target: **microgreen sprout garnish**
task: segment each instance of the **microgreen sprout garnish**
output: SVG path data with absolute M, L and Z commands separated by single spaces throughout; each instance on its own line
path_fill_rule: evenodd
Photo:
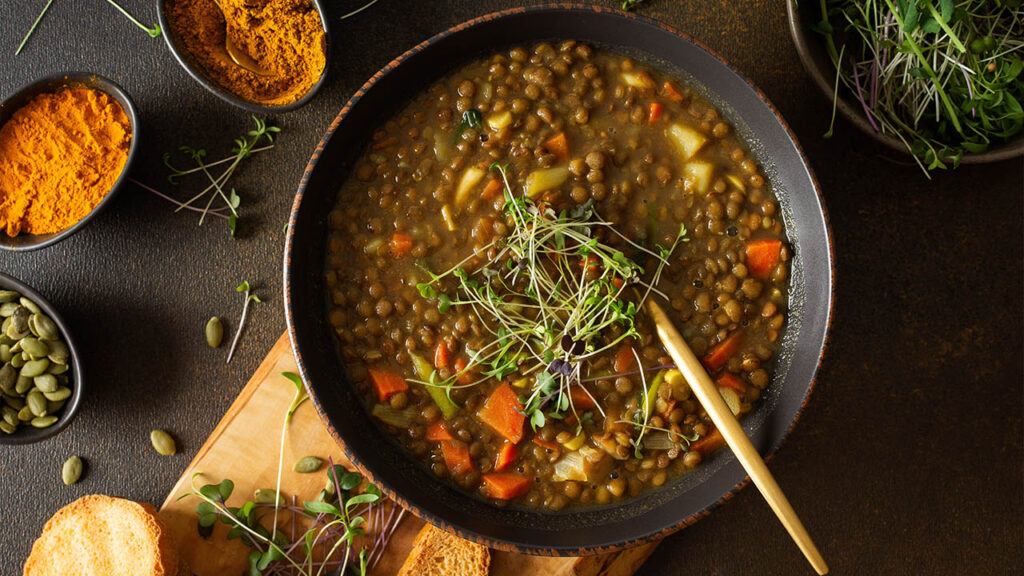
M 217 522 L 228 525 L 227 539 L 239 539 L 250 548 L 247 574 L 251 576 L 320 576 L 324 574 L 356 574 L 363 576 L 379 562 L 392 535 L 404 516 L 404 511 L 395 505 L 384 502 L 380 490 L 372 484 L 363 485 L 362 476 L 334 463 L 332 458 L 326 476 L 326 486 L 314 500 L 299 503 L 296 497 L 286 498 L 281 493 L 284 442 L 291 416 L 306 396 L 299 377 L 291 372 L 280 374 L 296 385 L 296 395 L 285 416 L 282 428 L 276 487 L 268 498 L 255 497 L 236 507 L 227 505 L 236 485 L 228 478 L 219 483 L 197 486 L 196 481 L 202 474 L 195 473 L 191 478 L 192 491 L 182 496 L 201 499 L 196 507 L 199 534 L 205 538 L 210 537 Z M 287 529 L 278 522 L 286 515 Z
M 818 0 L 822 19 L 812 28 L 824 36 L 827 53 L 837 69 L 836 93 L 841 85 L 854 95 L 874 131 L 900 139 L 924 172 L 958 165 L 964 153 L 979 153 L 1011 139 L 1024 130 L 1024 82 L 1020 81 L 1024 70 L 1024 13 L 1018 0 Z
M 457 142 L 465 130 L 472 128 L 473 129 L 477 129 L 481 127 L 482 123 L 482 116 L 480 112 L 475 109 L 465 110 L 462 116 L 462 118 L 455 131 L 454 140 Z
M 344 20 L 348 18 L 356 15 L 369 8 L 375 4 L 379 0 L 371 0 L 362 6 L 343 15 L 338 20 Z
M 226 363 L 230 363 L 242 333 L 245 327 L 248 313 L 251 302 L 262 302 L 258 296 L 252 293 L 251 287 L 248 281 L 245 281 L 237 287 L 235 292 L 244 293 L 245 299 L 241 316 L 238 328 L 233 339 L 232 344 L 227 357 Z
M 638 5 L 644 1 L 642 0 L 623 0 L 621 6 L 622 9 L 626 11 L 630 11 Z
M 207 215 L 227 220 L 230 234 L 233 238 L 237 230 L 241 197 L 235 188 L 229 188 L 228 183 L 241 163 L 255 154 L 267 151 L 274 147 L 274 135 L 280 132 L 280 128 L 268 125 L 261 119 L 253 117 L 255 127 L 234 140 L 231 156 L 212 162 L 206 162 L 207 150 L 182 145 L 179 149 L 195 164 L 192 168 L 180 169 L 171 163 L 169 152 L 163 156 L 163 161 L 170 171 L 168 181 L 172 184 L 178 184 L 180 179 L 185 176 L 201 173 L 209 183 L 204 189 L 185 201 L 180 201 L 134 179 L 129 179 L 144 189 L 176 205 L 175 211 L 188 210 L 200 213 L 199 225 L 203 224 Z M 220 166 L 226 166 L 217 176 L 210 170 Z M 223 205 L 214 209 L 212 204 L 219 199 Z M 199 203 L 205 196 L 206 202 Z
M 107 0 L 108 3 L 112 5 L 129 20 L 138 27 L 143 30 L 146 31 L 151 38 L 159 37 L 162 33 L 159 25 L 155 24 L 151 27 L 147 27 L 129 13 L 114 0 Z
M 591 201 L 558 214 L 547 204 L 513 192 L 503 166 L 492 165 L 504 184 L 504 213 L 511 226 L 507 237 L 490 243 L 444 273 L 436 274 L 421 266 L 431 279 L 416 286 L 422 296 L 435 302 L 442 312 L 454 307 L 471 308 L 493 338 L 477 350 L 468 350 L 469 362 L 465 369 L 443 380 L 435 374 L 419 383 L 450 389 L 471 386 L 493 379 L 521 382 L 526 390 L 523 410 L 534 430 L 544 426 L 548 419 L 562 419 L 576 412 L 570 389 L 585 380 L 585 361 L 640 335 L 635 327 L 638 310 L 651 294 L 665 295 L 655 288 L 678 243 L 687 241 L 685 227 L 680 227 L 669 247 L 654 244 L 651 250 L 627 238 L 597 214 Z M 458 384 L 458 378 L 467 372 L 480 376 L 473 383 Z M 624 249 L 646 261 L 644 266 L 625 254 Z M 470 260 L 486 260 L 471 270 L 468 266 Z
M 47 0 L 47 1 L 22 40 L 15 52 L 16 57 L 19 54 L 28 41 L 47 12 L 54 0 Z

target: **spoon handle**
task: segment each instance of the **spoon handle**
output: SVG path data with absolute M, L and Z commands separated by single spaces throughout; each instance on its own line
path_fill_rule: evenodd
M 659 336 L 700 402 L 739 461 L 783 525 L 817 573 L 823 575 L 828 573 L 828 567 L 793 508 L 735 417 L 719 393 L 713 381 L 660 306 L 651 297 L 646 302 L 649 313 L 656 325 Z

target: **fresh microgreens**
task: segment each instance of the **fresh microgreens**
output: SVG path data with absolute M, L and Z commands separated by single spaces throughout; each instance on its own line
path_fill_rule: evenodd
M 473 129 L 477 129 L 481 127 L 482 123 L 482 115 L 477 109 L 470 109 L 463 113 L 462 118 L 455 131 L 454 136 L 454 140 L 457 142 L 465 130 L 472 128 Z
M 151 38 L 159 37 L 162 33 L 159 25 L 155 24 L 151 27 L 147 27 L 129 13 L 114 0 L 107 0 L 107 2 L 113 6 L 129 20 L 141 29 L 147 32 Z
M 236 292 L 240 293 L 244 293 L 245 298 L 242 312 L 238 328 L 233 339 L 232 344 L 227 357 L 226 363 L 230 363 L 242 333 L 245 327 L 250 304 L 252 302 L 261 303 L 261 299 L 256 295 L 252 293 L 252 290 L 248 281 L 245 281 L 236 288 Z
M 827 53 L 837 69 L 836 97 L 841 85 L 854 95 L 874 131 L 900 139 L 927 176 L 928 171 L 958 165 L 965 153 L 979 153 L 1014 138 L 1024 130 L 1024 83 L 1021 79 L 1024 72 L 1024 15 L 1020 0 L 818 0 L 821 20 L 811 28 L 823 35 Z
M 16 57 L 19 54 L 28 41 L 47 12 L 54 0 L 47 0 L 47 1 L 22 40 L 15 52 Z
M 188 210 L 200 213 L 199 225 L 202 225 L 207 215 L 227 220 L 230 236 L 235 237 L 239 215 L 238 210 L 242 199 L 234 188 L 228 188 L 227 184 L 241 163 L 255 154 L 267 151 L 274 147 L 274 134 L 280 133 L 280 128 L 268 125 L 261 119 L 252 117 L 256 127 L 234 140 L 232 155 L 214 162 L 206 162 L 207 150 L 182 145 L 179 149 L 196 165 L 189 169 L 180 169 L 171 164 L 169 152 L 162 158 L 171 173 L 166 177 L 171 184 L 178 184 L 180 178 L 191 174 L 202 173 L 210 183 L 202 191 L 187 200 L 182 202 L 134 179 L 130 179 L 134 184 L 178 206 L 175 211 Z M 210 169 L 224 165 L 228 166 L 218 175 L 214 176 Z M 212 208 L 213 203 L 219 198 L 224 206 L 217 208 Z M 203 206 L 195 206 L 204 196 L 208 198 Z M 265 141 L 265 145 L 257 146 Z
M 471 308 L 493 338 L 477 350 L 470 350 L 467 368 L 443 381 L 434 375 L 423 385 L 451 388 L 472 386 L 492 378 L 529 383 L 523 410 L 534 429 L 543 427 L 548 419 L 561 419 L 577 413 L 569 391 L 583 380 L 585 362 L 631 338 L 639 338 L 635 320 L 640 304 L 653 293 L 665 296 L 655 288 L 678 243 L 687 241 L 685 227 L 680 227 L 670 247 L 656 245 L 652 251 L 626 238 L 595 212 L 592 201 L 558 214 L 545 203 L 513 194 L 504 167 L 492 165 L 504 184 L 504 213 L 511 224 L 508 236 L 484 246 L 444 273 L 435 274 L 421 263 L 430 280 L 416 285 L 422 297 L 434 301 L 442 311 L 452 307 Z M 614 242 L 655 266 L 645 280 L 645 268 L 607 241 Z M 494 256 L 472 270 L 463 267 L 471 260 L 481 258 L 493 249 Z M 459 377 L 470 372 L 480 377 L 471 384 L 457 384 Z M 638 302 L 628 298 L 627 290 L 637 290 Z
M 370 0 L 366 4 L 339 17 L 339 20 L 344 20 L 358 14 L 374 5 L 378 0 Z
M 294 496 L 288 501 L 280 495 L 285 439 L 291 416 L 306 396 L 299 377 L 295 373 L 285 372 L 280 374 L 296 385 L 296 395 L 285 416 L 282 428 L 276 486 L 268 499 L 254 498 L 237 507 L 226 504 L 235 489 L 234 481 L 226 478 L 217 484 L 196 485 L 197 473 L 192 476 L 192 490 L 181 498 L 194 497 L 201 500 L 196 507 L 199 534 L 205 538 L 210 537 L 218 521 L 229 526 L 226 538 L 240 540 L 250 548 L 247 575 L 252 576 L 319 576 L 326 573 L 365 575 L 380 559 L 392 535 L 404 516 L 404 509 L 384 503 L 380 489 L 369 483 L 361 490 L 362 476 L 330 461 L 326 477 L 326 486 L 313 501 L 305 501 L 300 505 Z M 374 534 L 370 547 L 359 546 L 358 538 L 366 538 L 371 527 Z M 290 526 L 287 532 L 279 525 L 280 515 L 287 515 Z
M 645 0 L 623 0 L 621 6 L 622 10 L 629 11 L 631 10 L 644 1 Z

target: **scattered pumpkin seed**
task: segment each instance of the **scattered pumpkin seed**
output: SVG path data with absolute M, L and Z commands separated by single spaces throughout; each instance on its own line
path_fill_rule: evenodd
M 5 405 L 0 410 L 0 416 L 4 421 L 13 426 L 17 426 L 19 422 L 18 419 L 18 411 L 17 411 L 10 407 Z
M 19 369 L 23 367 L 26 362 L 24 358 L 21 354 L 15 354 L 12 358 L 10 362 L 13 368 Z
M 18 418 L 20 422 L 29 422 L 35 417 L 31 410 L 27 405 L 20 409 L 18 414 Z
M 7 344 L 0 344 L 0 363 L 4 363 L 9 362 L 13 356 L 13 352 L 11 350 L 11 346 Z
M 38 428 L 46 428 L 52 425 L 57 422 L 58 418 L 55 416 L 50 415 L 46 415 L 33 418 L 30 423 L 33 427 Z
M 17 428 L 9 424 L 5 421 L 0 421 L 0 430 L 4 433 L 9 435 L 14 433 Z
M 0 317 L 9 318 L 14 314 L 15 310 L 16 310 L 22 306 L 18 302 L 8 301 L 0 305 Z
M 35 416 L 41 417 L 46 415 L 46 400 L 41 391 L 33 389 L 26 398 L 27 405 Z
M 0 303 L 8 303 L 16 300 L 20 298 L 20 294 L 16 291 L 10 290 L 0 290 Z
M 35 386 L 42 392 L 45 394 L 55 392 L 58 387 L 57 377 L 51 374 L 44 374 L 34 377 L 33 381 Z
M 22 296 L 19 300 L 20 305 L 32 313 L 41 314 L 42 312 L 38 305 L 26 297 Z
M 53 401 L 48 399 L 47 404 L 47 412 L 50 414 L 54 414 L 64 406 L 66 402 L 66 400 Z
M 63 463 L 61 476 L 63 483 L 66 485 L 72 485 L 78 482 L 81 477 L 83 469 L 83 461 L 77 456 L 71 456 Z
M 30 329 L 34 324 L 35 328 L 34 332 L 41 340 L 52 341 L 56 341 L 59 336 L 59 332 L 56 324 L 53 320 L 46 316 L 41 314 L 34 314 L 30 319 Z M 34 318 L 34 323 L 32 321 Z
M 219 317 L 215 316 L 210 318 L 205 327 L 205 336 L 207 344 L 212 348 L 218 348 L 222 343 L 224 331 L 223 325 Z
M 45 373 L 49 366 L 50 362 L 46 357 L 38 360 L 31 360 L 26 362 L 21 369 L 21 376 L 33 378 L 42 374 Z
M 152 430 L 150 436 L 151 442 L 155 450 L 160 454 L 166 456 L 174 455 L 176 452 L 176 443 L 169 433 L 163 430 Z
M 323 460 L 315 456 L 305 456 L 296 461 L 293 467 L 293 471 L 297 473 L 313 473 L 320 469 L 323 463 Z
M 71 393 L 70 388 L 62 386 L 51 392 L 43 391 L 43 396 L 49 401 L 58 402 L 63 401 L 70 397 Z
M 4 395 L 3 398 L 5 404 L 15 409 L 15 410 L 19 410 L 25 406 L 25 401 L 22 397 L 16 396 L 10 396 Z
M 15 386 L 15 390 L 16 394 L 24 395 L 31 389 L 34 384 L 33 379 L 23 375 L 18 377 Z M 13 361 L 12 364 L 13 367 Z
M 255 490 L 253 499 L 256 503 L 263 504 L 280 504 L 281 500 L 280 496 L 275 489 L 264 488 Z

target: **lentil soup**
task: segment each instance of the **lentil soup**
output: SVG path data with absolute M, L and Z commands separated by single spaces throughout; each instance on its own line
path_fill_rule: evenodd
M 512 49 L 466 65 L 417 96 L 374 134 L 330 214 L 326 277 L 328 312 L 349 376 L 380 426 L 436 475 L 494 502 L 550 511 L 622 501 L 695 468 L 724 442 L 638 308 L 643 297 L 661 298 L 680 331 L 714 377 L 727 404 L 739 417 L 749 412 L 771 380 L 778 344 L 786 322 L 790 253 L 778 204 L 763 173 L 727 120 L 686 84 L 612 51 L 567 41 Z

